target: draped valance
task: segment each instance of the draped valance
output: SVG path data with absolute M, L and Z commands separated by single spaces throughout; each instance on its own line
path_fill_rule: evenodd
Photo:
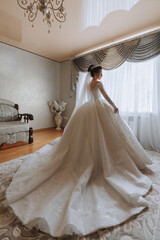
M 160 54 L 160 32 L 153 34 L 143 37 L 139 39 L 139 42 L 137 46 L 131 54 L 127 60 L 127 61 L 134 62 L 138 62 L 150 59 L 154 57 L 155 57 Z
M 72 91 L 75 92 L 76 90 L 76 86 L 78 79 L 78 75 L 80 71 L 85 72 L 86 72 L 88 68 L 91 64 L 96 65 L 101 65 L 104 69 L 109 70 L 114 69 L 118 67 L 126 61 L 133 62 L 138 62 L 147 60 L 152 58 L 160 54 L 160 30 L 159 32 L 147 35 L 147 36 L 142 37 L 122 43 L 116 45 L 111 47 L 106 47 L 105 49 L 96 51 L 96 52 L 77 58 L 72 61 Z

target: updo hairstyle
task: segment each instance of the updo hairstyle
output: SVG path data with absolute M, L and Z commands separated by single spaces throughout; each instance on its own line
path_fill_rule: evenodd
M 88 73 L 89 71 L 91 75 L 93 78 L 95 73 L 99 73 L 99 72 L 102 68 L 103 67 L 99 66 L 90 65 L 88 69 Z

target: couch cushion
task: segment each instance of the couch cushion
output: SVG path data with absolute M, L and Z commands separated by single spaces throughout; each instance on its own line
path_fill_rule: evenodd
M 10 134 L 14 133 L 19 132 L 29 131 L 29 124 L 24 122 L 18 121 L 13 121 L 9 122 L 0 122 L 0 135 Z
M 11 106 L 6 105 L 2 104 L 0 104 L 0 122 L 10 121 L 14 121 L 18 119 L 18 113 L 17 109 Z
M 0 104 L 6 105 L 14 107 L 15 105 L 15 103 L 9 100 L 0 98 Z
M 0 135 L 0 147 L 3 143 L 12 144 L 19 142 L 24 142 L 28 143 L 29 139 L 29 131 L 25 132 L 21 132 L 10 134 Z

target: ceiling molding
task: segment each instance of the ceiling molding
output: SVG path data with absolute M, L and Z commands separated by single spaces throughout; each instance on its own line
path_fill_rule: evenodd
M 147 35 L 155 33 L 160 31 L 160 24 L 159 26 L 148 28 L 150 29 L 145 30 L 132 34 L 123 36 L 119 38 L 111 40 L 112 41 L 107 41 L 106 43 L 99 45 L 95 47 L 82 52 L 71 58 L 68 60 L 73 60 L 77 58 L 82 57 L 86 55 L 94 53 L 100 50 L 106 49 L 108 47 L 112 47 L 117 45 L 118 44 L 123 43 L 134 40 L 138 38 L 143 37 Z

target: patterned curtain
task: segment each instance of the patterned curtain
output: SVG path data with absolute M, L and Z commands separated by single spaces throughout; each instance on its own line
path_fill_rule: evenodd
M 127 60 L 127 61 L 134 62 L 139 62 L 151 59 L 151 58 L 155 57 L 160 54 L 160 32 L 153 34 L 140 38 L 139 42 L 137 46 Z
M 138 62 L 147 60 L 152 58 L 160 54 L 160 32 L 152 34 L 137 39 L 119 44 L 112 47 L 108 47 L 102 50 L 74 59 L 72 63 L 72 92 L 75 93 L 76 91 L 76 86 L 78 79 L 78 75 L 80 71 L 82 72 L 86 72 L 88 68 L 91 64 L 97 65 L 101 65 L 104 69 L 108 70 L 117 68 L 118 67 L 126 61 L 133 62 Z

